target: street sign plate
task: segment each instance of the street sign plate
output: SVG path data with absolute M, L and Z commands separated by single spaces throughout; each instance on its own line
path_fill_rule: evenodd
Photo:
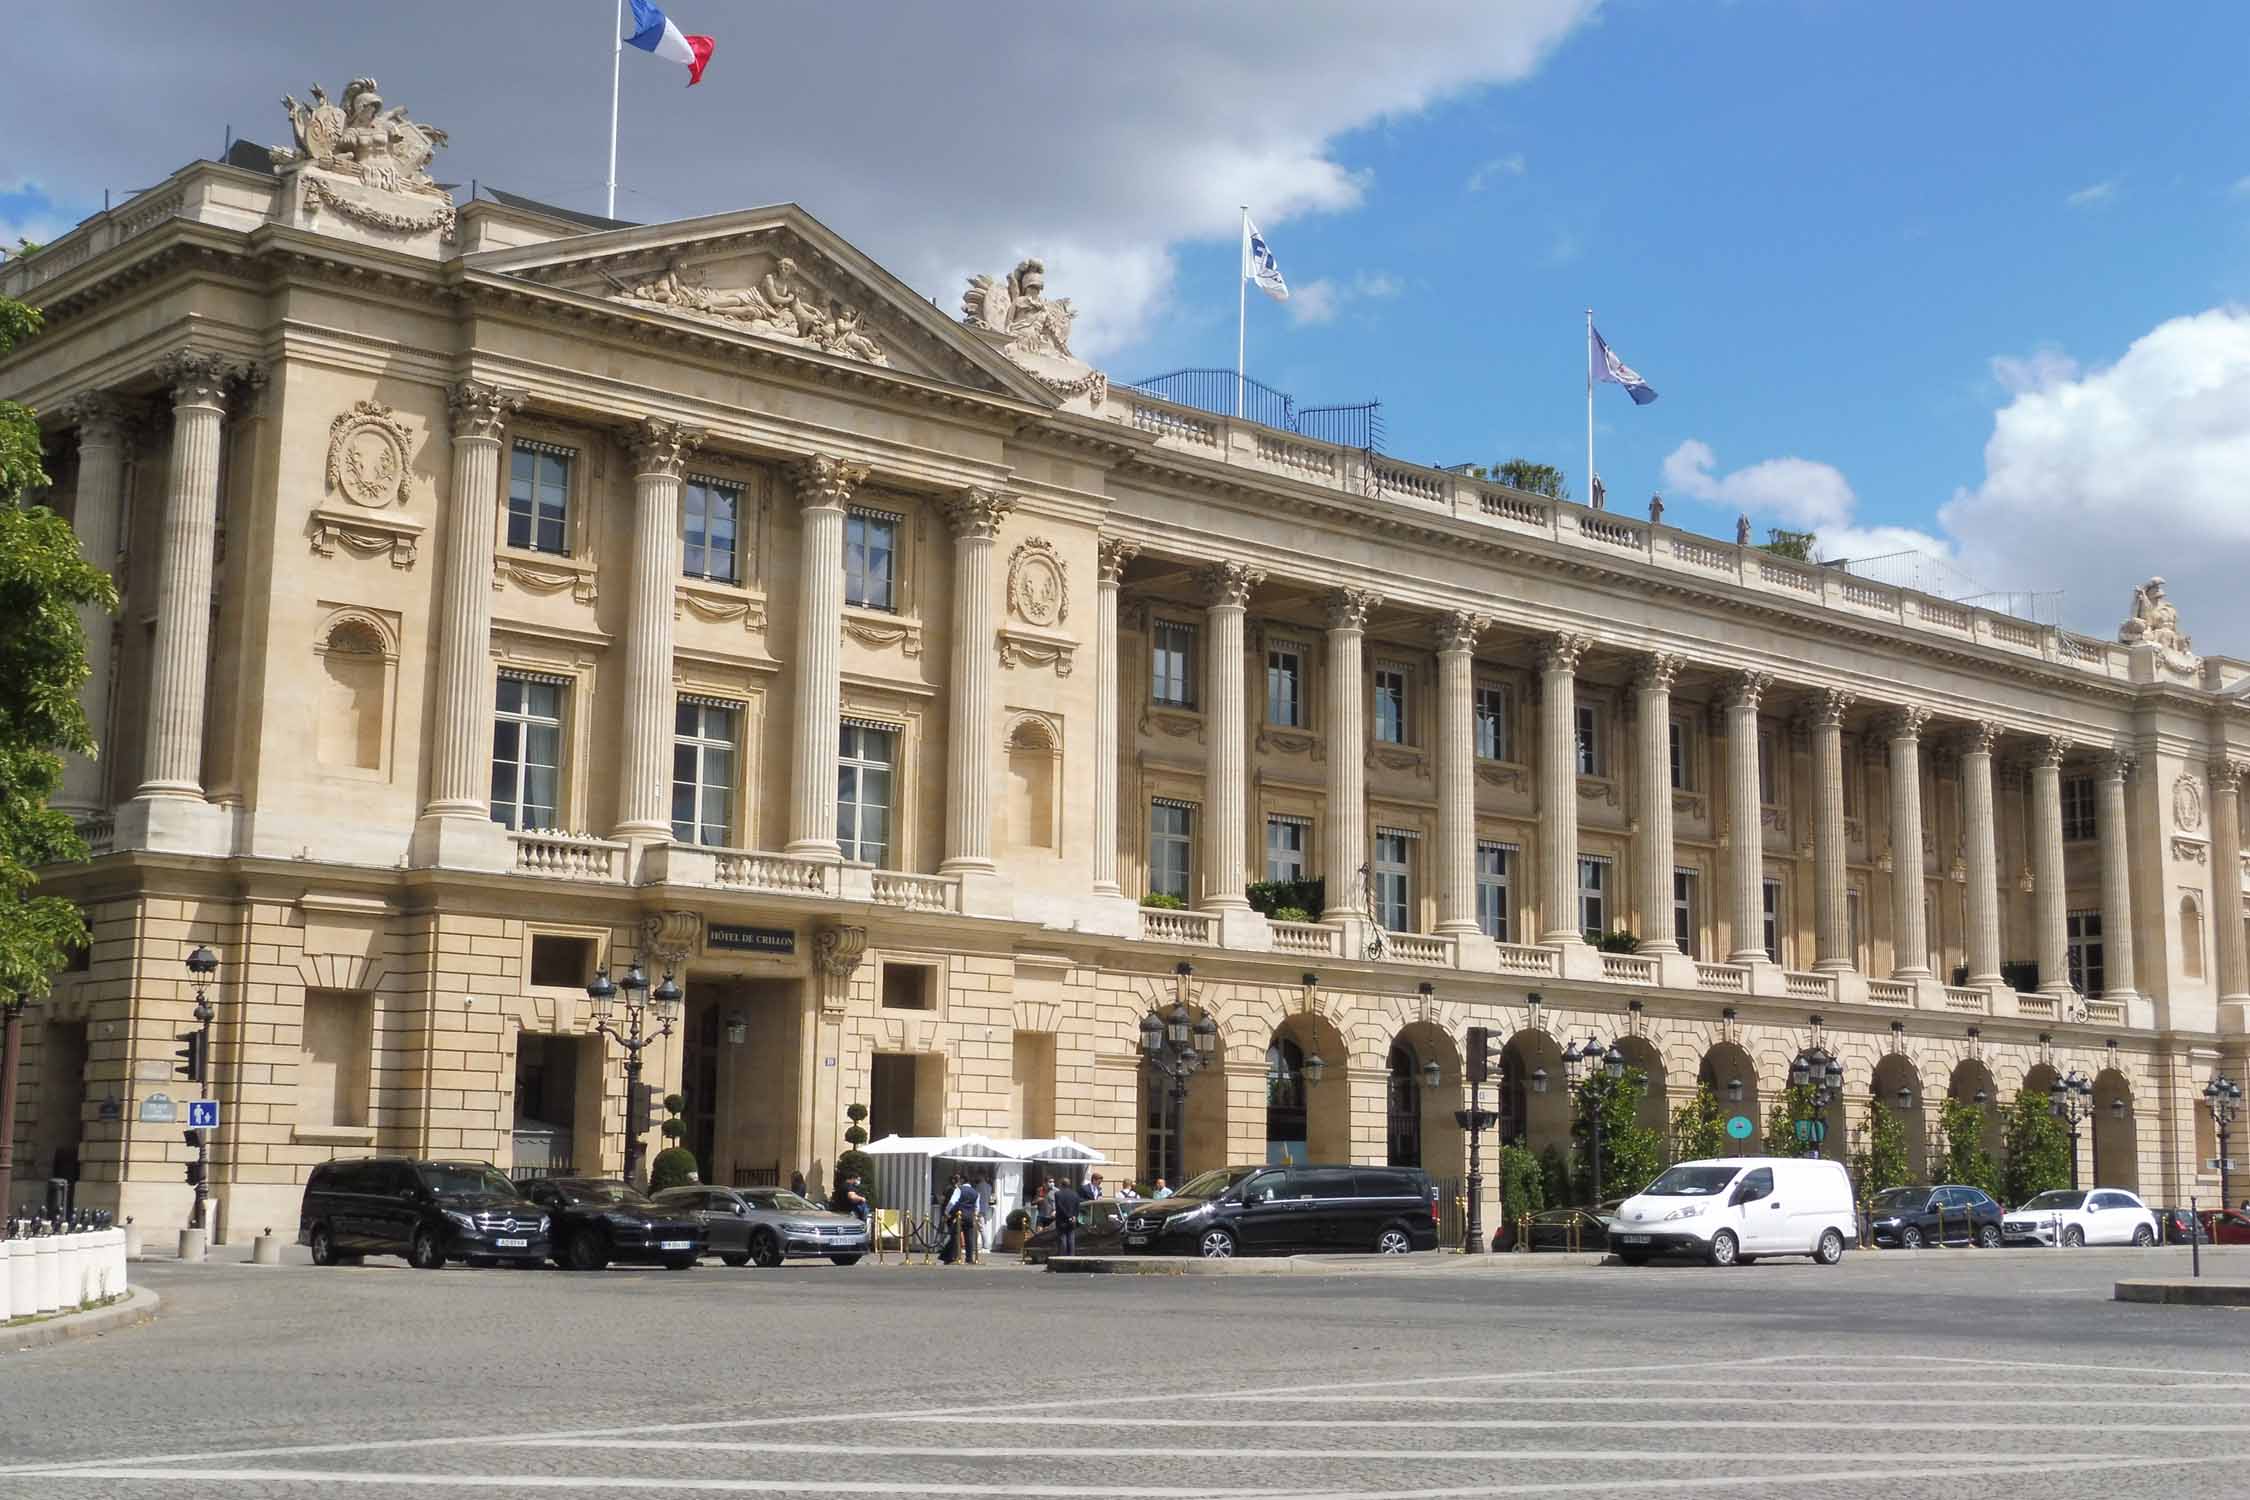
M 1795 1121 L 1795 1137 L 1801 1143 L 1824 1143 L 1826 1131 L 1826 1122 L 1818 1119 Z
M 2239 1164 L 2232 1159 L 2221 1160 L 2214 1158 L 2205 1160 L 2203 1166 L 2209 1170 L 2225 1170 L 2230 1171 L 2237 1170 Z
M 138 1118 L 141 1122 L 165 1124 L 176 1123 L 178 1116 L 175 1102 L 166 1094 L 159 1092 L 150 1095 L 140 1101 Z
M 216 1129 L 220 1122 L 220 1107 L 217 1100 L 194 1100 L 188 1102 L 187 1126 L 191 1129 Z
M 1754 1127 L 1748 1116 L 1736 1115 L 1728 1120 L 1726 1127 L 1727 1133 L 1731 1138 L 1738 1140 L 1748 1139 L 1752 1135 Z

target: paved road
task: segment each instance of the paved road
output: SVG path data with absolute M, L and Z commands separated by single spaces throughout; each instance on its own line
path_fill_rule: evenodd
M 978 1270 L 881 1267 L 564 1273 L 145 1266 L 166 1307 L 155 1323 L 84 1344 L 0 1355 L 0 1496 L 248 1497 L 633 1494 L 948 1495 L 1118 1497 L 1638 1495 L 1720 1497 L 2037 1495 L 2042 1500 L 2235 1493 L 2250 1452 L 2250 1313 L 2114 1305 L 2107 1288 L 2118 1276 L 2185 1272 L 2175 1251 L 1991 1254 L 1854 1254 L 1838 1269 L 1777 1262 L 1730 1270 L 1418 1262 L 1419 1274 L 1196 1278 L 1061 1277 L 994 1263 Z M 2230 1252 L 2234 1274 L 2250 1280 L 2250 1254 Z

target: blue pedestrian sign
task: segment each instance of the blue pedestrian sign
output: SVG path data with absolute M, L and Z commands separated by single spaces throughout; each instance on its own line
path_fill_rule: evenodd
M 220 1104 L 214 1100 L 192 1100 L 187 1103 L 187 1128 L 192 1129 L 216 1129 L 220 1122 Z
M 1744 1140 L 1752 1135 L 1754 1127 L 1750 1118 L 1744 1115 L 1736 1115 L 1729 1119 L 1726 1126 L 1727 1134 L 1735 1140 Z

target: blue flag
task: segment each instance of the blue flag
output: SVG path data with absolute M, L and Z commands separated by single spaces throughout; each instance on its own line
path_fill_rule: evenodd
M 1636 405 L 1645 405 L 1657 399 L 1658 394 L 1638 373 L 1628 366 L 1611 350 L 1597 330 L 1589 323 L 1590 344 L 1589 351 L 1590 371 L 1595 381 L 1621 384 Z

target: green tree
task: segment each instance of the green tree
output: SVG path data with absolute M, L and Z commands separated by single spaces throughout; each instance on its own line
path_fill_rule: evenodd
M 0 992 L 43 995 L 50 977 L 87 938 L 78 907 L 60 896 L 32 894 L 40 867 L 82 861 L 88 850 L 67 815 L 47 806 L 63 777 L 62 752 L 95 753 L 94 737 L 79 702 L 79 689 L 87 675 L 86 640 L 76 612 L 80 605 L 116 609 L 116 592 L 107 575 L 83 560 L 70 525 L 45 506 L 26 503 L 26 496 L 47 483 L 35 417 L 20 403 L 0 401 Z M 38 311 L 0 297 L 0 355 L 40 331 Z
M 1543 1176 L 1539 1157 L 1519 1142 L 1503 1147 L 1499 1155 L 1499 1171 L 1501 1190 L 1502 1229 L 1512 1236 L 1524 1217 L 1541 1212 L 1546 1206 Z
M 1894 1110 L 1877 1100 L 1871 1103 L 1868 1132 L 1868 1148 L 1864 1156 L 1864 1165 L 1856 1173 L 1862 1197 L 1868 1197 L 1892 1187 L 1905 1185 L 1912 1179 L 1904 1123 Z
M 1471 468 L 1473 477 L 1488 479 L 1526 492 L 1567 501 L 1571 496 L 1567 480 L 1562 471 L 1557 467 L 1520 458 L 1513 458 L 1487 468 Z
M 1571 1200 L 1572 1183 L 1569 1159 L 1559 1144 L 1551 1142 L 1539 1152 L 1543 1203 L 1550 1207 L 1566 1206 Z
M 2028 1088 L 2021 1091 L 2006 1118 L 2004 1141 L 2005 1160 L 2002 1170 L 2003 1201 L 2018 1207 L 2041 1192 L 2068 1187 L 2071 1179 L 2071 1144 L 2067 1130 L 2053 1115 L 2045 1092 Z
M 1672 1154 L 1674 1160 L 1695 1160 L 1722 1157 L 1728 1154 L 1730 1143 L 1725 1127 L 1727 1115 L 1709 1084 L 1699 1083 L 1694 1095 L 1672 1112 Z
M 675 1187 L 688 1185 L 699 1181 L 698 1162 L 693 1152 L 684 1146 L 670 1146 L 656 1154 L 650 1169 L 649 1189 L 652 1193 Z
M 1773 527 L 1769 532 L 1769 540 L 1758 549 L 1775 556 L 1808 563 L 1815 561 L 1815 549 L 1817 545 L 1817 533 L 1809 531 L 1792 531 Z
M 1645 1071 L 1629 1067 L 1613 1085 L 1600 1086 L 1594 1091 L 1579 1091 L 1572 1129 L 1574 1144 L 1573 1180 L 1580 1201 L 1594 1204 L 1641 1191 L 1659 1171 L 1663 1142 L 1656 1131 L 1639 1123 L 1639 1110 L 1648 1090 Z M 1593 1180 L 1592 1124 L 1598 1109 L 1602 1126 L 1602 1157 L 1600 1182 Z
M 1986 1126 L 1985 1110 L 1969 1101 L 1948 1098 L 1941 1105 L 1940 1127 L 1946 1144 L 1942 1175 L 1946 1182 L 1976 1187 L 1997 1198 L 2001 1195 L 2004 1186 L 1996 1159 L 1983 1145 Z

